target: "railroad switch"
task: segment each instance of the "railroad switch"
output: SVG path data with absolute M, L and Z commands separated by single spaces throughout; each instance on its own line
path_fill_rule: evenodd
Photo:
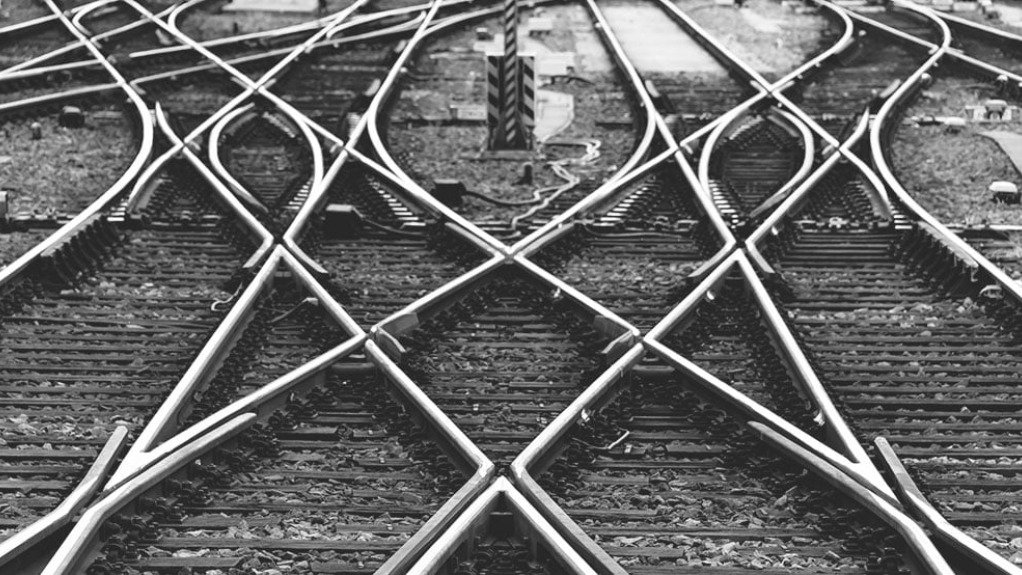
M 353 206 L 349 204 L 329 204 L 324 211 L 324 229 L 329 236 L 333 238 L 351 238 L 357 236 L 362 227 L 362 216 L 358 210 Z
M 1022 194 L 1020 194 L 1018 187 L 1014 183 L 1005 181 L 995 181 L 989 185 L 988 190 L 992 195 L 993 202 L 1007 204 L 1019 204 L 1022 199 Z
M 61 127 L 70 128 L 74 129 L 83 127 L 85 123 L 85 115 L 81 108 L 74 106 L 65 106 L 61 111 L 57 121 Z
M 31 136 L 33 140 L 38 140 L 42 139 L 42 125 L 38 122 L 32 122 L 30 126 Z
M 431 193 L 435 198 L 448 207 L 457 207 L 463 205 L 463 196 L 467 193 L 467 188 L 460 180 L 452 179 L 437 179 Z

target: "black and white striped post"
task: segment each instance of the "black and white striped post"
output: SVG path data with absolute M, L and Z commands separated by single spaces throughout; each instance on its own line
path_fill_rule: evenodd
M 504 53 L 487 54 L 487 121 L 489 129 L 488 149 L 531 149 L 531 129 L 535 112 L 534 58 L 520 56 L 518 49 L 518 11 L 517 0 L 504 0 Z
M 501 115 L 505 147 L 513 149 L 521 147 L 522 134 L 520 125 L 518 96 L 519 88 L 517 33 L 518 23 L 518 9 L 517 0 L 505 0 L 504 7 L 504 43 L 502 101 L 502 111 Z

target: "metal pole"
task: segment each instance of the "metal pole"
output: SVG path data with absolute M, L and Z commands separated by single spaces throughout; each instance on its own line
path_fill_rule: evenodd
M 504 51 L 502 79 L 503 83 L 503 111 L 502 115 L 504 143 L 507 148 L 518 148 L 521 143 L 521 131 L 519 119 L 518 92 L 519 92 L 517 35 L 518 15 L 517 0 L 505 0 L 504 7 Z

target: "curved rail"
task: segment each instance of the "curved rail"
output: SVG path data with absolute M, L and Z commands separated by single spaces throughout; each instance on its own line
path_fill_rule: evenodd
M 894 174 L 887 160 L 883 144 L 885 139 L 888 119 L 897 114 L 899 107 L 903 105 L 919 84 L 922 78 L 946 53 L 950 42 L 950 31 L 937 14 L 930 10 L 914 4 L 900 0 L 893 0 L 896 6 L 902 6 L 927 15 L 931 18 L 939 20 L 945 35 L 942 43 L 924 65 L 919 68 L 910 78 L 906 80 L 881 108 L 873 120 L 870 130 L 870 149 L 878 172 L 904 206 L 917 217 L 937 231 L 947 243 L 954 247 L 957 252 L 973 260 L 982 270 L 996 281 L 1018 304 L 1022 305 L 1022 286 L 942 223 L 926 211 L 904 188 Z
M 644 341 L 658 352 L 670 351 L 668 361 L 684 359 L 660 341 L 693 313 L 704 299 L 710 297 L 733 269 L 737 269 L 745 282 L 749 285 L 774 337 L 780 341 L 778 346 L 803 393 L 818 411 L 830 439 L 835 442 L 840 454 L 788 423 L 782 418 L 745 395 L 700 368 L 695 368 L 707 377 L 704 384 L 716 389 L 714 393 L 756 419 L 764 422 L 820 453 L 819 448 L 825 448 L 825 459 L 852 475 L 880 495 L 893 500 L 895 495 L 885 483 L 843 418 L 791 334 L 743 251 L 738 250 L 723 262 L 658 324 L 645 335 Z
M 221 136 L 231 123 L 243 121 L 248 118 L 242 118 L 255 107 L 253 103 L 239 108 L 222 118 L 210 131 L 208 147 L 208 157 L 210 164 L 232 191 L 253 208 L 261 213 L 266 214 L 269 207 L 264 205 L 232 175 L 222 161 L 220 155 Z M 322 148 L 309 126 L 301 117 L 297 117 L 292 113 L 293 108 L 289 108 L 282 111 L 296 126 L 309 146 L 313 162 L 313 170 L 310 182 L 313 187 L 321 185 L 324 173 L 324 165 Z
M 80 562 L 84 560 L 92 540 L 98 533 L 99 527 L 128 501 L 146 492 L 166 477 L 178 471 L 193 460 L 243 431 L 254 423 L 256 418 L 255 414 L 244 414 L 233 419 L 215 432 L 203 437 L 187 447 L 180 450 L 159 464 L 148 468 L 145 472 L 106 496 L 83 513 L 80 519 L 67 537 L 57 550 L 53 558 L 44 568 L 40 575 L 68 575 L 79 571 Z
M 641 162 L 649 157 L 656 129 L 656 110 L 638 72 L 626 56 L 620 44 L 610 31 L 609 24 L 593 0 L 586 0 L 585 5 L 603 44 L 614 60 L 618 67 L 624 71 L 629 80 L 632 90 L 640 100 L 639 109 L 645 114 L 645 126 L 640 140 L 632 154 L 621 168 L 589 195 L 527 236 L 518 241 L 510 247 L 511 253 L 518 253 L 531 243 L 561 226 L 583 210 L 621 189 L 629 174 L 639 168 Z M 671 152 L 676 146 L 675 142 L 668 142 Z
M 191 147 L 182 145 L 181 149 L 184 156 L 216 193 L 216 198 L 229 208 L 230 212 L 237 216 L 247 229 L 248 233 L 259 239 L 259 245 L 253 254 L 243 266 L 244 269 L 253 269 L 273 247 L 274 239 L 272 234 L 246 209 L 232 192 L 220 181 L 198 157 Z M 164 136 L 174 145 L 182 144 L 182 139 L 175 133 L 161 107 L 158 103 L 153 114 Z M 156 181 L 150 181 L 147 185 L 153 185 Z
M 143 185 L 154 177 L 157 172 L 169 161 L 234 109 L 254 94 L 259 93 L 273 100 L 274 95 L 264 88 L 277 76 L 330 32 L 332 27 L 340 25 L 353 13 L 366 4 L 370 0 L 357 0 L 346 8 L 330 18 L 330 24 L 319 31 L 293 50 L 257 80 L 253 81 L 208 50 L 202 47 L 178 30 L 155 18 L 153 14 L 133 0 L 122 0 L 130 5 L 139 13 L 184 43 L 190 46 L 233 75 L 241 80 L 245 86 L 244 90 L 203 122 L 149 165 L 146 171 L 140 178 L 141 184 L 136 186 L 131 193 L 132 197 L 140 193 Z M 279 99 L 273 102 L 278 105 Z
M 781 187 L 759 206 L 749 213 L 749 218 L 755 218 L 781 201 L 812 171 L 815 155 L 815 151 L 813 134 L 807 126 L 793 115 L 782 110 L 775 110 L 778 115 L 798 131 L 802 139 L 803 157 L 799 169 Z M 698 176 L 701 188 L 705 190 L 711 190 L 710 173 L 710 168 L 712 157 L 725 133 L 735 128 L 739 119 L 748 113 L 740 113 L 729 118 L 727 122 L 722 122 L 713 130 L 704 143 L 698 166 Z
M 105 445 L 77 486 L 59 505 L 47 514 L 0 543 L 0 567 L 17 562 L 35 546 L 71 522 L 99 490 L 106 478 L 113 469 L 119 455 L 126 445 L 128 437 L 128 428 L 119 425 L 110 436 Z
M 8 67 L 0 71 L 0 81 L 5 80 L 13 73 L 34 68 L 40 64 L 52 60 L 83 47 L 81 41 L 76 41 Z M 127 24 L 92 36 L 94 41 L 103 41 L 134 30 L 146 25 L 146 22 L 137 20 Z M 74 8 L 69 11 L 76 19 L 80 12 L 91 9 L 92 3 Z M 156 14 L 161 18 L 170 13 L 173 7 L 169 7 Z M 46 18 L 46 22 L 51 22 L 59 17 L 55 15 Z M 91 65 L 102 65 L 97 61 L 86 61 Z M 80 21 L 75 21 L 76 27 L 81 31 Z M 0 30 L 1 36 L 5 30 Z M 67 67 L 63 64 L 58 67 Z
M 440 1 L 435 1 L 382 82 L 366 111 L 350 132 L 349 139 L 331 165 L 319 186 L 311 190 L 308 198 L 282 237 L 283 243 L 298 257 L 314 268 L 318 267 L 298 244 L 298 239 L 312 216 L 325 202 L 328 189 L 341 170 L 352 157 L 364 132 L 374 126 L 380 106 L 394 86 L 405 65 L 414 53 L 422 40 L 444 27 L 458 24 L 464 21 L 486 15 L 488 11 L 480 11 L 461 18 L 452 18 L 435 28 L 431 25 L 440 7 Z M 478 238 L 497 252 L 504 253 L 505 249 L 502 243 L 435 199 L 406 176 L 370 161 L 364 163 L 393 182 L 413 198 L 456 225 Z
M 116 84 L 126 95 L 138 113 L 138 121 L 142 130 L 139 149 L 133 161 L 119 179 L 115 182 L 91 204 L 71 220 L 41 242 L 0 270 L 0 287 L 7 285 L 15 277 L 26 269 L 40 254 L 73 234 L 81 224 L 91 218 L 105 208 L 126 189 L 129 184 L 137 178 L 152 153 L 154 142 L 154 125 L 148 109 L 137 92 L 133 90 L 122 75 L 105 59 L 93 40 L 78 31 L 73 25 L 51 0 L 45 0 L 48 6 L 71 33 L 87 46 L 94 58 L 102 64 Z
M 233 176 L 222 162 L 219 151 L 219 143 L 225 130 L 243 116 L 247 116 L 255 106 L 254 102 L 239 107 L 226 115 L 214 125 L 209 134 L 207 152 L 207 158 L 214 171 L 237 196 L 246 203 L 249 208 L 261 214 L 268 214 L 268 209 L 239 182 Z
M 899 495 L 911 512 L 925 524 L 929 530 L 967 557 L 982 564 L 993 572 L 1002 575 L 1022 575 L 1022 570 L 1000 555 L 967 535 L 949 522 L 928 502 L 887 440 L 882 437 L 877 437 L 874 442 L 879 456 L 896 486 Z
M 457 547 L 472 537 L 477 526 L 484 522 L 502 499 L 530 528 L 531 540 L 542 544 L 566 572 L 576 575 L 596 575 L 596 571 L 571 547 L 529 502 L 515 488 L 507 478 L 499 477 L 471 505 L 407 573 L 411 575 L 429 575 L 437 572 L 445 561 L 456 551 Z
M 855 128 L 839 149 L 835 151 L 778 206 L 745 240 L 744 247 L 752 260 L 762 272 L 771 275 L 775 273 L 773 268 L 762 255 L 758 246 L 771 235 L 776 235 L 780 224 L 787 215 L 795 212 L 802 203 L 816 184 L 845 156 L 841 153 L 841 149 L 849 149 L 857 144 L 867 133 L 870 120 L 868 110 L 861 117 Z
M 839 470 L 813 453 L 766 426 L 757 422 L 748 423 L 766 441 L 788 455 L 868 509 L 898 532 L 914 552 L 916 557 L 922 564 L 927 574 L 934 575 L 957 575 L 921 527 L 897 507 L 851 480 Z

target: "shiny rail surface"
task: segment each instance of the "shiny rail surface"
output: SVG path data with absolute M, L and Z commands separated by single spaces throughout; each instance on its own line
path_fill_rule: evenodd
M 1002 87 L 1022 86 L 1009 53 L 1022 37 L 900 0 L 879 13 L 811 0 L 841 31 L 832 45 L 783 77 L 770 82 L 671 1 L 649 2 L 654 12 L 688 36 L 736 79 L 733 87 L 682 104 L 701 122 L 682 134 L 670 126 L 665 99 L 631 61 L 601 0 L 580 2 L 631 101 L 635 147 L 604 179 L 531 211 L 522 235 L 504 235 L 457 212 L 403 170 L 387 137 L 393 96 L 430 44 L 501 13 L 492 0 L 353 2 L 299 24 L 197 40 L 182 30 L 213 4 L 203 0 L 153 6 L 134 0 L 63 4 L 44 0 L 24 20 L 0 27 L 0 49 L 23 42 L 0 74 L 0 121 L 12 126 L 45 119 L 69 104 L 125 123 L 132 152 L 116 179 L 57 215 L 17 214 L 0 231 L 26 247 L 0 269 L 1 477 L 2 529 L 0 564 L 30 573 L 250 573 L 274 567 L 309 573 L 637 574 L 782 572 L 1020 574 L 1010 536 L 1018 528 L 1017 395 L 1019 283 L 913 200 L 889 167 L 890 135 L 937 65 L 954 61 Z M 561 1 L 522 2 L 522 11 L 553 10 Z

